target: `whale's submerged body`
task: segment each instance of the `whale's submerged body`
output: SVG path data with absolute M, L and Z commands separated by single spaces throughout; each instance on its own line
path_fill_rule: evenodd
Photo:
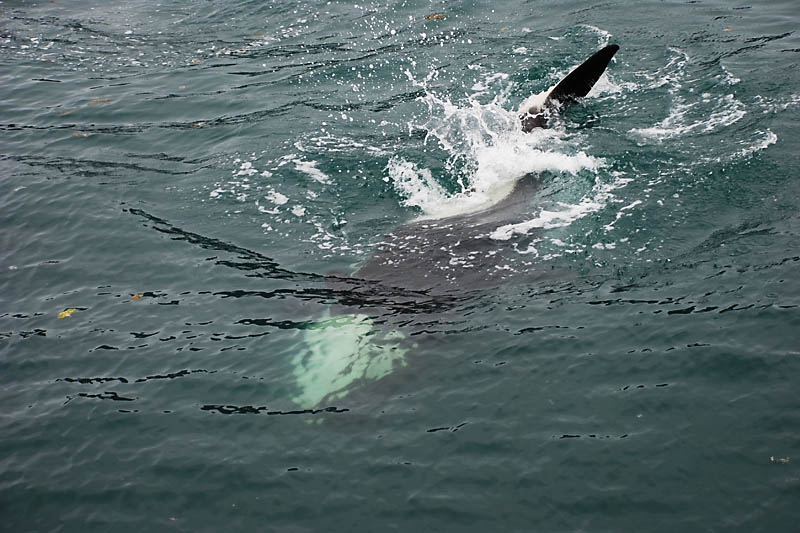
M 520 255 L 491 236 L 498 228 L 519 223 L 531 217 L 531 200 L 539 189 L 540 178 L 531 173 L 517 181 L 509 195 L 489 208 L 478 212 L 439 219 L 422 219 L 400 227 L 385 237 L 377 252 L 364 263 L 354 276 L 361 279 L 378 281 L 387 286 L 433 295 L 489 288 L 505 283 L 512 276 L 517 282 L 534 282 L 553 275 L 549 268 L 526 267 L 524 272 L 511 266 L 512 260 L 509 254 Z
M 549 267 L 530 261 L 519 261 L 519 250 L 496 238 L 497 231 L 531 219 L 534 199 L 541 185 L 540 175 L 528 174 L 509 187 L 504 197 L 480 211 L 437 219 L 420 219 L 400 227 L 385 237 L 375 253 L 351 276 L 331 276 L 329 285 L 335 290 L 344 286 L 348 297 L 339 299 L 338 312 L 314 323 L 305 333 L 305 349 L 297 351 L 292 363 L 298 389 L 294 402 L 305 408 L 319 407 L 342 398 L 358 386 L 377 381 L 407 364 L 407 354 L 417 347 L 408 335 L 384 320 L 376 320 L 375 312 L 366 315 L 362 309 L 372 307 L 377 300 L 381 307 L 395 307 L 387 314 L 412 313 L 418 318 L 433 309 L 440 314 L 450 296 L 511 283 L 525 283 L 563 277 L 564 273 L 555 272 Z M 572 103 L 587 95 L 604 71 L 619 47 L 611 44 L 594 54 L 547 92 L 527 99 L 520 107 L 521 128 L 525 133 L 547 126 L 548 118 L 559 106 Z M 375 298 L 366 305 L 359 291 Z

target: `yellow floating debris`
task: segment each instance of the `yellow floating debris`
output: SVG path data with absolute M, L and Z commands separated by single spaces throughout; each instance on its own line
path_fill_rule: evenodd
M 443 14 L 439 13 L 435 14 L 432 14 L 425 17 L 425 20 L 445 20 L 446 18 L 447 17 Z
M 193 58 L 191 62 L 195 64 L 200 64 L 203 62 L 199 59 L 195 58 L 194 60 Z
M 111 99 L 107 98 L 97 98 L 99 99 L 94 99 L 88 102 L 88 104 L 107 103 L 111 102 Z
M 72 133 L 72 136 L 77 137 L 89 138 L 89 134 L 82 132 L 81 132 L 76 131 Z
M 69 308 L 67 309 L 66 309 L 60 313 L 59 312 L 58 318 L 61 319 L 68 317 L 76 311 L 79 309 L 73 308 Z
M 59 113 L 59 116 L 64 116 L 69 115 L 75 112 L 77 110 L 73 109 L 71 109 Z
M 724 31 L 727 32 L 731 32 L 734 31 L 730 28 L 725 28 Z
M 136 294 L 132 295 L 131 299 L 133 300 L 137 300 L 141 299 L 144 295 L 141 293 Z

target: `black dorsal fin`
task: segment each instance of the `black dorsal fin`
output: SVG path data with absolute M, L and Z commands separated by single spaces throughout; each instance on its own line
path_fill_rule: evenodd
M 552 107 L 554 103 L 563 104 L 572 103 L 587 95 L 603 73 L 612 58 L 619 49 L 619 45 L 613 44 L 605 47 L 591 56 L 559 82 L 546 96 L 541 108 L 537 107 L 532 108 L 520 116 L 523 132 L 528 133 L 534 129 L 547 127 L 548 107 Z
M 562 104 L 573 102 L 586 96 L 605 70 L 613 57 L 619 49 L 618 45 L 614 44 L 605 47 L 590 57 L 558 83 L 549 93 L 545 102 L 555 100 Z

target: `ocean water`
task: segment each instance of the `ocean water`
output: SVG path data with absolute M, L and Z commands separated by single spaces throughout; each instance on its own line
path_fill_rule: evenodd
M 740 3 L 717 0 L 645 2 L 403 2 L 113 1 L 0 1 L 0 530 L 16 531 L 794 531 L 800 515 L 800 217 L 800 94 L 798 12 L 794 1 Z M 619 43 L 617 57 L 586 99 L 554 116 L 549 129 L 521 134 L 515 111 L 528 96 L 545 91 L 597 49 Z M 410 265 L 447 253 L 447 290 L 413 290 L 414 274 L 403 265 L 385 268 L 392 284 L 361 279 L 356 272 L 388 248 Z M 534 184 L 517 198 L 518 216 L 462 240 L 470 216 L 498 201 L 522 179 Z M 446 239 L 431 227 L 449 223 Z

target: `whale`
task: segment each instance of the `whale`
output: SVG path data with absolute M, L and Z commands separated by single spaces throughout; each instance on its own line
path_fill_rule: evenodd
M 532 283 L 570 278 L 571 274 L 526 258 L 519 249 L 536 238 L 527 234 L 509 244 L 502 236 L 502 229 L 528 223 L 535 214 L 535 200 L 542 187 L 542 177 L 536 174 L 528 174 L 505 186 L 489 206 L 472 212 L 439 218 L 421 218 L 400 226 L 383 238 L 373 254 L 359 265 L 353 274 L 329 274 L 326 278 L 331 300 L 336 302 L 321 316 L 304 327 L 303 340 L 291 361 L 296 393 L 292 400 L 296 406 L 306 409 L 337 404 L 348 397 L 347 405 L 353 405 L 355 390 L 371 404 L 395 385 L 413 380 L 413 371 L 405 370 L 406 379 L 383 379 L 408 365 L 412 354 L 426 351 L 413 323 L 425 324 L 458 319 L 456 307 L 465 294 L 509 284 Z M 585 97 L 600 78 L 619 47 L 610 44 L 595 53 L 548 90 L 528 98 L 519 107 L 519 127 L 527 134 L 538 128 L 546 128 L 550 119 L 561 110 Z
M 385 235 L 373 254 L 358 266 L 354 273 L 311 274 L 291 271 L 260 253 L 178 228 L 167 221 L 132 207 L 128 212 L 141 217 L 153 228 L 175 239 L 232 256 L 216 260 L 218 264 L 247 271 L 247 275 L 287 281 L 296 287 L 257 294 L 267 297 L 293 295 L 302 301 L 316 301 L 326 305 L 322 314 L 301 322 L 250 319 L 239 321 L 277 328 L 296 336 L 289 360 L 291 413 L 322 414 L 312 420 L 316 423 L 348 411 L 358 405 L 374 405 L 396 388 L 402 390 L 415 377 L 409 361 L 431 349 L 418 334 L 424 332 L 428 324 L 462 320 L 458 307 L 466 294 L 503 285 L 558 280 L 572 276 L 527 258 L 519 249 L 536 238 L 526 234 L 510 244 L 501 230 L 527 224 L 535 213 L 535 202 L 542 189 L 541 175 L 528 174 L 502 187 L 485 208 L 452 216 L 416 219 Z M 519 126 L 524 133 L 547 127 L 549 120 L 566 107 L 585 97 L 603 74 L 619 46 L 608 45 L 591 56 L 550 89 L 525 99 L 518 108 Z M 218 293 L 230 298 L 248 295 L 247 290 Z M 406 367 L 405 378 L 384 379 Z

